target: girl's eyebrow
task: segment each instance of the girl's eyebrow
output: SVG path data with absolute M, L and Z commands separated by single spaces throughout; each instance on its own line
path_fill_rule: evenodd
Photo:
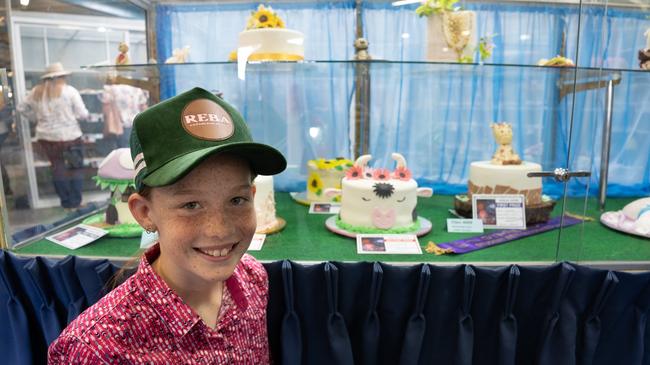
M 203 194 L 205 193 L 205 189 L 198 189 L 186 187 L 181 187 L 176 190 L 172 189 L 171 192 L 175 195 L 184 195 L 199 194 Z M 236 186 L 232 188 L 232 191 L 237 191 L 250 189 L 253 185 L 244 183 Z M 214 189 L 219 189 L 218 185 L 214 185 Z

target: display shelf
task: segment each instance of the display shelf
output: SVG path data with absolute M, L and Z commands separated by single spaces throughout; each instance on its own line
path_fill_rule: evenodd
M 357 255 L 355 240 L 339 236 L 325 229 L 325 221 L 329 215 L 308 215 L 308 208 L 293 201 L 287 193 L 276 193 L 277 215 L 287 220 L 287 226 L 279 233 L 267 236 L 263 249 L 249 253 L 263 261 L 289 259 L 302 262 L 339 261 L 379 261 L 399 263 L 428 262 L 439 264 L 471 263 L 488 266 L 516 263 L 537 266 L 568 259 L 599 267 L 615 267 L 621 269 L 650 269 L 650 240 L 614 231 L 598 223 L 599 212 L 593 208 L 583 213 L 584 201 L 580 199 L 568 199 L 569 212 L 588 216 L 596 220 L 564 228 L 562 234 L 567 241 L 575 244 L 570 247 L 558 247 L 559 229 L 461 255 L 449 255 L 437 256 L 424 251 L 428 242 L 433 241 L 438 243 L 475 236 L 477 234 L 446 233 L 446 218 L 454 218 L 448 211 L 453 205 L 453 196 L 436 196 L 431 199 L 420 199 L 418 205 L 419 214 L 433 222 L 433 231 L 418 239 L 423 249 L 423 255 Z M 21 255 L 56 256 L 74 255 L 86 257 L 107 257 L 121 262 L 139 255 L 139 239 L 103 238 L 78 250 L 70 250 L 43 239 L 19 248 L 13 251 Z M 610 209 L 615 210 L 622 208 L 631 199 L 610 199 Z M 562 212 L 558 204 L 553 212 L 554 217 Z
M 315 60 L 293 61 L 251 61 L 247 63 L 248 66 L 263 65 L 293 65 L 297 68 L 311 65 L 330 64 L 339 64 L 352 66 L 361 64 L 376 65 L 429 65 L 434 67 L 445 66 L 452 66 L 456 68 L 470 68 L 478 66 L 483 66 L 487 68 L 525 68 L 543 70 L 551 70 L 568 72 L 572 70 L 582 71 L 615 73 L 619 72 L 644 73 L 650 73 L 650 70 L 643 70 L 639 68 L 586 67 L 582 66 L 557 67 L 555 66 L 543 66 L 528 64 L 488 63 L 490 62 L 480 63 L 438 62 L 430 61 L 411 61 L 389 60 L 374 60 Z M 170 64 L 158 63 L 145 64 L 84 66 L 83 69 L 101 71 L 113 71 L 119 74 L 140 74 L 146 76 L 145 70 L 150 69 L 171 69 L 191 67 L 206 67 L 222 65 L 237 68 L 237 62 L 229 61 L 212 61 L 210 62 L 191 62 Z

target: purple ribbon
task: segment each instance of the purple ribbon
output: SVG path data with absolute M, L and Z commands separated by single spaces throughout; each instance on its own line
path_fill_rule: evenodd
M 533 225 L 524 230 L 500 230 L 487 234 L 459 240 L 443 243 L 437 243 L 436 245 L 445 251 L 450 250 L 451 252 L 444 253 L 454 253 L 458 254 L 465 253 L 497 245 L 506 242 L 552 230 L 560 227 L 561 223 L 562 217 L 555 217 L 546 222 Z M 583 222 L 582 220 L 571 217 L 565 215 L 562 227 L 568 227 Z

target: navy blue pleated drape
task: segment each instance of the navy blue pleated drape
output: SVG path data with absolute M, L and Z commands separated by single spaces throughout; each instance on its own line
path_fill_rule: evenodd
M 512 266 L 489 268 L 464 265 L 442 267 L 425 264 L 402 266 L 366 262 L 354 263 L 328 262 L 305 266 L 287 260 L 265 264 L 269 279 L 269 302 L 267 312 L 269 343 L 274 363 L 283 364 L 612 364 L 650 364 L 650 272 L 632 273 L 598 270 L 568 263 L 539 268 Z M 2 250 L 0 257 L 0 364 L 40 364 L 46 362 L 47 346 L 74 317 L 106 293 L 107 283 L 118 268 L 108 260 L 91 260 L 70 256 L 60 260 L 20 257 Z

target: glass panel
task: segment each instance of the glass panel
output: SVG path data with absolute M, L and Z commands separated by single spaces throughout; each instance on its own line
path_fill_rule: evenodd
M 577 93 L 570 162 L 571 169 L 591 171 L 591 178 L 581 178 L 569 183 L 569 197 L 574 197 L 572 210 L 591 219 L 578 229 L 564 231 L 561 239 L 562 259 L 591 262 L 608 261 L 610 266 L 633 268 L 650 260 L 650 248 L 647 243 L 650 229 L 643 216 L 650 203 L 647 198 L 649 182 L 648 169 L 649 145 L 646 141 L 650 132 L 645 116 L 648 112 L 650 94 L 647 89 L 650 74 L 640 67 L 644 60 L 650 59 L 650 21 L 647 16 L 650 4 L 646 2 L 597 0 L 583 3 L 581 11 L 581 35 L 579 47 L 579 66 L 592 68 L 580 71 L 578 88 L 582 90 Z M 584 199 L 586 191 L 589 199 Z
M 503 121 L 512 124 L 512 147 L 524 162 L 540 164 L 540 170 L 553 172 L 556 168 L 592 172 L 592 177 L 573 178 L 567 183 L 548 177 L 542 179 L 542 198 L 532 188 L 516 189 L 511 186 L 532 181 L 523 177 L 503 179 L 481 192 L 515 193 L 525 189 L 526 198 L 541 201 L 529 217 L 548 214 L 551 220 L 568 213 L 599 218 L 593 205 L 597 198 L 607 82 L 614 83 L 614 99 L 608 201 L 622 206 L 631 200 L 621 195 L 642 196 L 648 192 L 647 154 L 640 149 L 647 133 L 643 120 L 648 73 L 639 70 L 634 58 L 644 38 L 638 31 L 648 27 L 646 5 L 599 2 L 481 2 L 459 1 L 457 5 L 470 12 L 456 19 L 473 37 L 463 48 L 445 37 L 443 20 L 416 16 L 417 4 L 398 5 L 382 0 L 361 2 L 337 1 L 328 3 L 290 2 L 272 5 L 289 27 L 305 33 L 305 61 L 296 63 L 270 62 L 249 62 L 243 79 L 237 76 L 237 64 L 224 61 L 237 46 L 237 36 L 257 3 L 182 4 L 156 3 L 156 29 L 149 29 L 157 41 L 155 58 L 162 63 L 176 50 L 189 45 L 189 64 L 146 64 L 144 33 L 92 28 L 84 36 L 59 29 L 47 37 L 50 59 L 66 46 L 55 39 L 95 42 L 93 58 L 69 77 L 70 83 L 82 91 L 84 101 L 98 122 L 83 122 L 84 135 L 93 146 L 87 161 L 95 162 L 120 143 L 103 135 L 104 117 L 96 92 L 115 85 L 130 85 L 148 91 L 150 104 L 199 86 L 220 94 L 240 110 L 251 126 L 255 138 L 279 148 L 288 158 L 289 169 L 274 179 L 279 212 L 291 218 L 281 236 L 268 236 L 266 249 L 256 254 L 261 259 L 305 259 L 497 262 L 552 262 L 560 260 L 612 260 L 630 253 L 623 250 L 610 251 L 593 245 L 593 237 L 613 233 L 596 221 L 516 239 L 466 254 L 436 256 L 432 254 L 375 257 L 358 255 L 349 239 L 327 232 L 322 221 L 300 210 L 287 193 L 307 191 L 307 161 L 314 158 L 353 157 L 361 153 L 371 153 L 373 167 L 392 167 L 391 152 L 402 153 L 420 186 L 434 187 L 435 197 L 418 202 L 418 214 L 432 220 L 433 231 L 419 239 L 422 246 L 453 242 L 479 235 L 448 233 L 445 219 L 454 217 L 448 210 L 462 207 L 463 199 L 455 196 L 467 194 L 475 161 L 489 161 L 500 148 L 489 125 Z M 358 24 L 369 43 L 370 62 L 353 62 Z M 118 43 L 129 41 L 132 65 L 119 67 L 97 65 L 114 62 Z M 109 254 L 114 247 L 109 243 L 79 253 Z M 38 82 L 43 66 L 25 79 L 29 89 Z M 537 66 L 542 60 L 567 66 L 577 62 L 577 67 Z M 123 246 L 135 253 L 138 243 L 128 239 Z M 312 237 L 313 250 L 304 250 L 304 236 Z M 40 179 L 37 191 L 47 191 L 47 179 Z M 430 33 L 437 23 L 444 32 Z
M 111 64 L 118 54 L 118 42 L 134 39 L 135 45 L 129 52 L 132 59 L 142 61 L 146 60 L 146 47 L 143 29 L 144 22 L 116 19 L 114 23 L 106 18 L 60 14 L 58 25 L 51 25 L 48 17 L 41 19 L 25 12 L 15 24 L 22 52 L 17 82 L 19 107 L 11 103 L 8 108 L 10 117 L 22 115 L 15 125 L 17 134 L 9 134 L 2 148 L 3 178 L 8 179 L 11 192 L 6 191 L 9 220 L 8 233 L 11 246 L 38 239 L 49 231 L 73 222 L 79 222 L 83 215 L 91 212 L 106 204 L 109 193 L 99 188 L 94 180 L 98 165 L 108 153 L 117 147 L 126 145 L 124 134 L 118 138 L 105 128 L 103 104 L 105 76 L 94 71 L 82 70 L 81 66 Z M 32 111 L 39 109 L 39 103 L 27 103 L 27 95 L 45 82 L 40 78 L 46 71 L 47 64 L 60 62 L 69 74 L 65 76 L 66 84 L 75 88 L 73 92 L 61 91 L 62 98 L 54 98 L 49 112 L 45 113 L 54 119 L 68 119 L 62 114 L 73 113 L 81 134 L 74 144 L 73 128 L 59 127 L 37 133 L 37 125 L 47 125 L 36 116 L 44 113 L 13 112 L 15 108 L 23 110 L 27 104 Z M 87 115 L 77 110 L 74 114 L 69 106 L 75 93 L 79 94 Z M 81 202 L 71 198 L 71 191 L 81 191 Z M 75 155 L 78 164 L 72 165 Z M 144 107 L 150 102 L 145 98 Z M 108 25 L 116 25 L 112 30 Z M 59 101 L 67 105 L 58 105 Z

